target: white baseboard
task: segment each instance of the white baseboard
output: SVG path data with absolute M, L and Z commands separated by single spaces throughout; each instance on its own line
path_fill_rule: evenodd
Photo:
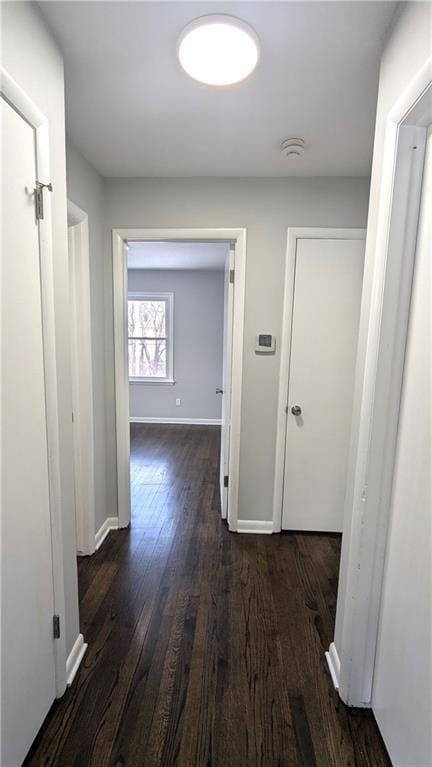
M 131 423 L 142 423 L 165 424 L 178 424 L 201 425 L 221 425 L 221 419 L 186 418 L 175 418 L 153 417 L 137 417 L 133 416 L 129 419 Z
M 111 530 L 118 530 L 118 517 L 107 517 L 104 522 L 100 528 L 95 535 L 95 550 L 97 551 L 100 547 L 108 534 Z
M 267 534 L 273 533 L 273 521 L 251 520 L 245 520 L 237 519 L 237 532 L 240 533 Z
M 330 644 L 329 651 L 325 653 L 326 660 L 328 665 L 333 684 L 336 690 L 340 689 L 339 688 L 340 670 L 340 661 L 336 647 L 334 642 Z
M 88 646 L 84 641 L 83 635 L 79 634 L 67 659 L 66 664 L 66 669 L 67 685 L 71 686 L 72 683 Z

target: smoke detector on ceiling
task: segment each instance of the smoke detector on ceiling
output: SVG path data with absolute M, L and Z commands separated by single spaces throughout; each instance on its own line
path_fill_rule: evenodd
M 290 138 L 283 141 L 281 147 L 281 151 L 284 156 L 290 159 L 295 159 L 303 155 L 305 151 L 305 143 L 303 139 L 299 138 Z

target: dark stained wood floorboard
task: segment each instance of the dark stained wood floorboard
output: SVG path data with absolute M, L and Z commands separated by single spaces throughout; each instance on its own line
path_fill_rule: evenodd
M 220 518 L 218 461 L 220 438 L 218 427 L 131 425 L 132 522 L 130 530 L 111 532 L 95 556 L 78 560 L 81 630 L 90 646 L 74 682 L 63 698 L 55 703 L 26 761 L 26 767 L 335 767 L 388 767 L 389 763 L 371 712 L 346 709 L 334 692 L 324 659 L 324 651 L 333 639 L 340 546 L 339 536 L 294 533 L 271 536 L 231 535 Z

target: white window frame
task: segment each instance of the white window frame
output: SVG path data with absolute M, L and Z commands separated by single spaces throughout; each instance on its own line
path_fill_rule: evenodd
M 136 291 L 128 291 L 128 300 L 157 300 L 166 302 L 166 336 L 167 346 L 166 353 L 167 375 L 164 377 L 149 376 L 143 377 L 134 377 L 129 375 L 129 366 L 128 368 L 129 382 L 132 384 L 149 384 L 153 385 L 168 384 L 175 384 L 174 375 L 174 294 L 170 292 Z

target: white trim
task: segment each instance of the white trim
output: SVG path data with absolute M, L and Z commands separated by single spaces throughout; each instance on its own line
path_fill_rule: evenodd
M 39 223 L 39 242 L 41 271 L 42 311 L 48 447 L 50 504 L 53 576 L 54 612 L 60 617 L 61 636 L 54 644 L 56 675 L 56 693 L 59 698 L 66 688 L 65 595 L 63 549 L 62 498 L 60 458 L 56 333 L 54 287 L 54 265 L 52 239 L 51 194 L 44 192 L 44 218 Z M 4 68 L 0 66 L 1 91 L 6 100 L 24 117 L 35 130 L 38 180 L 44 183 L 50 183 L 50 149 L 48 120 L 29 97 L 11 77 Z
M 0 86 L 1 92 L 10 103 L 35 129 L 48 124 L 47 118 L 44 114 L 30 98 L 27 94 L 1 65 L 0 67 Z M 49 152 L 43 160 L 46 171 L 49 167 Z
M 174 292 L 128 291 L 128 300 L 149 300 L 154 299 L 164 301 L 166 306 L 167 330 L 166 336 L 164 337 L 167 342 L 167 375 L 161 378 L 153 377 L 131 377 L 129 374 L 129 383 L 164 384 L 174 384 Z
M 335 690 L 339 690 L 340 664 L 340 662 L 336 647 L 334 643 L 331 643 L 328 652 L 325 652 L 325 655 L 331 677 Z
M 136 385 L 145 384 L 146 386 L 173 385 L 176 383 L 176 380 L 171 378 L 169 379 L 145 378 L 129 378 L 129 385 Z
M 201 425 L 221 425 L 221 419 L 186 418 L 154 417 L 150 416 L 146 417 L 130 416 L 130 423 L 142 423 L 165 424 L 178 424 Z
M 99 529 L 95 534 L 94 545 L 96 551 L 99 549 L 110 531 L 113 530 L 117 530 L 119 527 L 119 522 L 117 517 L 107 517 Z
M 113 303 L 115 398 L 117 495 L 117 511 L 119 523 L 119 527 L 127 527 L 130 523 L 131 506 L 130 489 L 130 442 L 129 419 L 129 386 L 127 336 L 127 298 L 128 294 L 127 277 L 127 244 L 125 238 L 114 229 L 112 234 L 113 258 Z
M 68 198 L 67 203 L 67 215 L 68 227 L 72 227 L 85 221 L 88 221 L 88 216 L 86 212 Z
M 72 684 L 88 646 L 84 641 L 84 636 L 80 633 L 77 638 L 67 659 L 66 664 L 66 669 L 67 685 L 69 688 Z
M 292 227 L 288 229 L 286 255 L 283 306 L 283 313 L 280 348 L 280 363 L 275 460 L 273 502 L 273 520 L 274 532 L 279 532 L 282 528 L 283 495 L 285 460 L 285 450 L 287 419 L 286 409 L 288 401 L 288 395 L 291 348 L 292 318 L 294 295 L 297 241 L 299 239 L 365 239 L 366 230 L 358 228 L 340 228 Z
M 226 483 L 226 478 L 229 474 L 230 429 L 231 425 L 231 410 L 232 354 L 234 307 L 234 283 L 231 279 L 231 275 L 235 273 L 235 249 L 231 243 L 225 260 L 224 277 L 223 335 L 222 386 L 221 413 L 220 455 L 219 478 L 221 513 L 221 519 L 228 519 L 229 487 Z
M 94 551 L 95 517 L 95 491 L 93 389 L 90 280 L 89 234 L 87 214 L 68 199 L 67 206 L 68 217 L 69 279 L 71 325 L 71 366 L 73 401 L 74 470 L 75 476 L 75 499 L 77 550 L 80 555 L 91 555 Z
M 273 533 L 273 521 L 253 520 L 243 520 L 237 519 L 237 533 L 264 534 L 269 534 Z
M 432 86 L 432 58 L 430 58 L 414 78 L 388 115 L 385 135 L 376 239 L 366 245 L 366 267 L 370 263 L 369 291 L 362 301 L 361 323 L 365 326 L 365 344 L 358 354 L 356 377 L 356 417 L 353 427 L 358 431 L 351 447 L 336 622 L 336 634 L 341 665 L 339 694 L 344 702 L 353 706 L 370 706 L 371 700 L 390 509 L 390 503 L 408 322 L 423 167 L 423 157 L 427 123 L 432 121 L 430 90 Z
M 113 292 L 115 383 L 117 474 L 118 509 L 119 527 L 129 526 L 130 518 L 130 462 L 129 411 L 129 388 L 126 335 L 127 285 L 127 256 L 125 244 L 129 241 L 226 241 L 235 243 L 234 319 L 233 324 L 231 415 L 228 501 L 228 524 L 231 531 L 237 531 L 240 452 L 243 358 L 246 257 L 246 228 L 206 228 L 152 229 L 128 228 L 112 230 L 113 262 Z

